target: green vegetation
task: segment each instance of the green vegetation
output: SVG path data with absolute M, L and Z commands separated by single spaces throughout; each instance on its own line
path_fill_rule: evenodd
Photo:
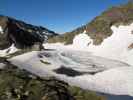
M 76 100 L 105 100 L 107 99 L 103 96 L 99 96 L 95 94 L 97 93 L 90 91 L 81 89 L 81 88 L 76 87 L 72 86 L 74 87 L 69 87 L 69 89 Z
M 133 23 L 133 3 L 132 1 L 130 2 L 126 3 L 128 4 L 121 5 L 117 7 L 112 7 L 108 8 L 108 10 L 104 12 L 99 16 L 98 16 L 95 18 L 89 23 L 74 30 L 75 31 L 65 33 L 65 34 L 51 38 L 47 41 L 50 43 L 62 42 L 62 43 L 66 44 L 70 44 L 73 42 L 73 38 L 76 37 L 74 36 L 81 33 L 84 32 L 85 29 L 88 35 L 89 35 L 92 40 L 93 38 L 93 44 L 96 45 L 97 45 L 101 44 L 103 40 L 111 35 L 112 35 L 112 30 L 109 28 L 113 25 L 119 26 L 118 25 L 122 24 L 126 25 L 131 23 L 132 21 Z
M 68 85 L 66 83 L 59 81 L 54 78 L 47 78 L 43 79 L 26 71 L 18 69 L 18 68 L 10 64 L 7 65 L 3 68 L 5 69 L 0 69 L 0 100 L 74 100 L 72 99 L 62 99 L 65 98 L 72 98 L 70 94 L 67 91 L 67 89 Z M 65 93 L 66 93 L 66 95 L 62 94 Z
M 105 100 L 105 98 L 101 96 L 96 95 L 96 93 L 91 91 L 83 90 L 77 87 L 70 86 L 66 83 L 62 81 L 60 81 L 52 77 L 49 77 L 41 78 L 24 70 L 21 69 L 21 70 L 16 67 L 8 62 L 3 69 L 0 69 L 0 100 Z M 1 59 L 0 61 L 2 62 L 6 60 Z
M 52 63 L 42 60 L 39 61 L 47 65 L 50 65 Z

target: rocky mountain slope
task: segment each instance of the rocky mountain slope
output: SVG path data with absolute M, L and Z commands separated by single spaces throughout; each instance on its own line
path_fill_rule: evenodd
M 29 47 L 35 44 L 35 43 L 39 43 L 41 44 L 46 40 L 51 37 L 58 35 L 58 34 L 41 26 L 37 26 L 25 23 L 25 22 L 17 20 L 16 19 L 5 16 L 0 15 L 0 49 L 3 49 L 7 48 L 13 44 L 18 48 L 22 48 Z
M 131 0 L 129 3 L 118 6 L 111 7 L 107 10 L 102 13 L 100 13 L 102 14 L 96 17 L 90 22 L 85 25 L 82 26 L 70 32 L 65 33 L 62 35 L 49 39 L 49 43 L 62 42 L 60 43 L 68 44 L 72 44 L 73 42 L 74 37 L 79 34 L 84 33 L 82 32 L 86 31 L 85 33 L 93 40 L 93 44 L 96 45 L 100 45 L 104 40 L 105 39 L 111 36 L 112 34 L 111 26 L 114 25 L 118 26 L 119 25 L 127 25 L 132 23 L 133 21 L 133 3 Z

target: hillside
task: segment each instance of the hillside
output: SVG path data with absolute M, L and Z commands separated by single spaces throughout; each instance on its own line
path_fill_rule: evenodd
M 38 76 L 27 71 L 22 69 L 20 69 L 16 66 L 12 64 L 5 59 L 0 58 L 0 100 L 88 100 L 89 97 L 92 100 L 106 100 L 104 96 L 99 96 L 94 93 L 96 92 L 92 92 L 85 90 L 83 90 L 77 87 L 73 87 L 68 85 L 68 84 L 53 77 L 38 77 Z
M 0 15 L 0 49 L 4 49 L 7 48 L 13 44 L 18 48 L 22 48 L 29 47 L 37 43 L 41 43 L 41 44 L 47 40 L 48 38 L 58 35 L 58 34 L 53 31 L 50 30 L 41 26 L 37 26 L 25 23 L 25 22 L 18 20 L 15 19 L 7 16 L 4 16 Z
M 133 3 L 132 1 L 126 4 L 114 7 L 112 7 L 105 11 L 95 18 L 89 23 L 87 23 L 87 24 L 76 29 L 71 32 L 63 33 L 65 34 L 55 37 L 54 37 L 50 39 L 49 38 L 49 43 L 53 43 L 60 42 L 66 44 L 72 44 L 73 42 L 74 37 L 79 34 L 84 32 L 85 30 L 86 32 L 86 34 L 93 40 L 93 44 L 96 45 L 100 45 L 103 41 L 103 40 L 112 35 L 112 33 L 111 26 L 114 25 L 118 26 L 119 25 L 127 25 L 131 23 L 132 21 L 133 23 Z

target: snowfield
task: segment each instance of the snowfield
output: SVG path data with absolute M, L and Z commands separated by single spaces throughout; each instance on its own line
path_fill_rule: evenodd
M 70 49 L 82 51 L 86 51 L 92 53 L 94 55 L 103 57 L 113 59 L 122 61 L 127 63 L 133 65 L 133 49 L 130 50 L 128 47 L 133 43 L 133 33 L 132 35 L 133 27 L 133 22 L 132 24 L 125 26 L 121 25 L 117 27 L 116 26 L 112 26 L 111 28 L 113 32 L 111 36 L 105 39 L 102 43 L 102 44 L 97 46 L 93 45 L 93 42 L 87 34 L 84 34 L 87 32 L 85 31 L 82 33 L 74 37 L 76 38 L 73 39 L 73 43 L 74 44 L 70 45 L 65 46 L 65 45 L 61 43 L 49 44 L 44 44 L 45 47 L 49 48 L 60 49 L 64 48 L 66 49 Z
M 128 95 L 133 96 L 133 49 L 129 49 L 128 47 L 133 43 L 133 34 L 130 33 L 133 31 L 133 22 L 131 25 L 125 26 L 122 25 L 118 27 L 114 26 L 111 27 L 113 34 L 109 37 L 105 39 L 101 45 L 97 46 L 93 45 L 93 41 L 90 38 L 86 33 L 86 31 L 76 36 L 73 40 L 73 44 L 65 46 L 65 45 L 60 43 L 52 44 L 44 44 L 45 48 L 51 49 L 52 50 L 38 51 L 33 51 L 29 53 L 27 53 L 8 59 L 8 61 L 22 69 L 25 69 L 33 73 L 42 77 L 51 76 L 53 76 L 59 79 L 63 80 L 71 85 L 79 86 L 80 87 L 84 89 L 86 89 L 107 93 L 119 95 Z
M 84 89 L 87 89 L 101 92 L 115 94 L 124 95 L 128 95 L 133 96 L 133 67 L 125 63 L 119 61 L 108 59 L 102 57 L 94 56 L 91 54 L 87 52 L 83 52 L 66 50 L 53 50 L 49 51 L 35 51 L 21 55 L 14 57 L 8 60 L 13 64 L 16 65 L 22 69 L 25 69 L 33 73 L 42 77 L 51 76 L 53 76 L 64 81 L 70 83 L 68 84 L 78 86 Z

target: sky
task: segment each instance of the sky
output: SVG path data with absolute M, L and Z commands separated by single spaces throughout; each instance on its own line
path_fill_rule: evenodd
M 34 25 L 38 25 L 43 26 L 56 32 L 61 33 L 68 32 L 73 30 L 76 28 L 89 22 L 95 17 L 99 15 L 101 13 L 108 8 L 113 6 L 122 4 L 127 2 L 129 0 L 0 0 L 0 14 L 16 18 L 17 19 L 22 20 L 26 22 Z

